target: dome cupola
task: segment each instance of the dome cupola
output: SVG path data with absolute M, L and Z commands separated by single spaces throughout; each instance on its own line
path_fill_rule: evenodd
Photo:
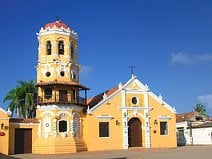
M 62 21 L 58 20 L 54 21 L 56 22 L 47 23 L 44 27 L 44 29 L 53 28 L 55 27 L 60 28 L 68 29 L 69 28 L 68 25 L 64 24 Z
M 61 34 L 61 33 L 65 35 L 71 36 L 73 39 L 77 40 L 78 38 L 78 34 L 73 30 L 66 24 L 64 23 L 60 20 L 56 20 L 56 21 L 45 24 L 43 27 L 41 27 L 40 31 L 37 33 L 36 34 L 39 40 L 41 36 L 44 35 L 53 34 L 53 33 L 57 34 Z

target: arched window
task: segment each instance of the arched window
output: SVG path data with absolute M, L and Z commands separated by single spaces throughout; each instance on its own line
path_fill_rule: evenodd
M 51 55 L 51 41 L 47 41 L 46 44 L 46 49 L 47 55 Z
M 74 51 L 75 53 L 74 49 L 74 45 L 72 44 L 71 44 L 71 58 L 74 58 Z
M 71 73 L 71 78 L 73 79 L 77 79 L 77 73 L 75 68 L 72 68 Z
M 76 113 L 74 113 L 73 116 L 73 136 L 75 137 L 79 137 L 80 133 L 80 122 L 79 115 Z
M 64 55 L 64 43 L 61 39 L 58 43 L 58 54 L 63 55 Z

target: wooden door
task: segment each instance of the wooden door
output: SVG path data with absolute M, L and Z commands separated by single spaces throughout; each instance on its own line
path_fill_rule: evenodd
M 32 153 L 32 129 L 26 129 L 16 128 L 15 131 L 15 154 L 28 153 Z
M 137 118 L 132 118 L 128 123 L 128 139 L 129 147 L 138 147 L 142 146 L 142 134 L 141 123 L 139 119 Z

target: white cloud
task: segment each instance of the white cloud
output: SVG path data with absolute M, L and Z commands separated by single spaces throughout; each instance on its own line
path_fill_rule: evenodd
M 207 107 L 208 111 L 212 111 L 212 94 L 208 94 L 206 95 L 202 95 L 197 97 L 197 98 L 200 102 L 201 103 L 206 106 L 206 109 Z
M 177 52 L 179 53 L 175 53 L 171 54 L 171 58 L 170 63 L 174 65 L 177 64 L 182 64 L 186 65 L 199 64 L 212 62 L 212 54 L 200 54 L 192 55 L 182 52 Z
M 190 59 L 187 55 L 187 54 L 180 52 L 179 53 L 175 53 L 171 54 L 171 64 L 175 64 L 179 63 L 184 64 L 189 64 L 190 63 Z

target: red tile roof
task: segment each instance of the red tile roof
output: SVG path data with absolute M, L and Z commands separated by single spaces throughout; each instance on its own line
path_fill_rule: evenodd
M 34 118 L 10 118 L 9 121 L 11 123 L 39 123 L 38 119 Z
M 69 81 L 59 81 L 55 80 L 57 81 L 51 81 L 45 82 L 41 81 L 36 84 L 36 86 L 40 86 L 40 87 L 44 86 L 55 85 L 60 85 L 69 86 L 73 86 L 81 88 L 85 90 L 89 90 L 89 88 L 87 88 L 87 87 L 80 84 L 80 83 Z
M 119 87 L 117 86 L 113 88 L 99 94 L 91 98 L 89 98 L 87 102 L 89 107 L 91 108 L 96 105 L 103 100 L 103 97 L 105 93 L 107 97 L 111 95 L 119 89 Z
M 51 28 L 55 26 L 59 28 L 64 27 L 62 28 L 68 29 L 69 28 L 68 25 L 65 24 L 58 20 L 54 21 L 56 22 L 47 23 L 44 27 L 45 29 L 49 27 Z
M 198 114 L 197 112 L 187 112 L 189 113 L 176 114 L 176 122 L 181 122 L 185 121 L 192 120 L 194 119 L 195 121 L 195 117 L 199 115 Z

